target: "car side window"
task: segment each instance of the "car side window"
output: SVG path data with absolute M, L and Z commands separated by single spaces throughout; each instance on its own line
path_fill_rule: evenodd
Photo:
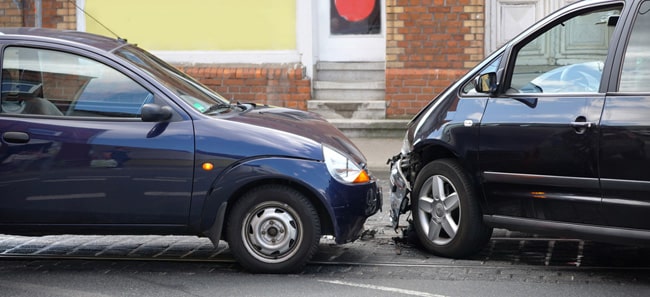
M 619 91 L 624 92 L 650 92 L 650 34 L 647 29 L 650 28 L 650 1 L 644 1 L 640 6 L 633 27 L 624 57 L 623 66 L 621 73 L 619 87 Z
M 1 91 L 2 113 L 30 114 L 54 116 L 69 116 L 138 118 L 143 105 L 153 101 L 153 94 L 122 73 L 106 65 L 84 57 L 68 53 L 51 50 L 22 47 L 9 47 L 5 49 L 2 67 L 2 82 Z
M 611 37 L 617 22 L 622 6 L 583 13 L 561 22 L 525 44 L 517 50 L 511 78 L 507 93 L 596 93 L 599 89 L 604 65 L 608 52 Z

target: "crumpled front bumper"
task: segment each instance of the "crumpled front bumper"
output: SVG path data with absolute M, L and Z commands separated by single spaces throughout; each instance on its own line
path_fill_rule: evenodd
M 334 207 L 334 216 L 336 221 L 335 228 L 335 243 L 341 244 L 353 241 L 359 238 L 362 234 L 367 218 L 373 215 L 382 209 L 383 196 L 382 187 L 377 184 L 377 180 L 372 177 L 372 181 L 366 184 L 354 185 L 346 185 L 335 182 L 342 188 L 331 187 L 327 189 L 332 190 L 332 196 L 337 195 L 345 203 Z
M 391 168 L 390 173 L 390 185 L 391 183 L 390 202 L 391 206 L 390 215 L 391 225 L 396 230 L 399 226 L 399 219 L 400 215 L 405 213 L 408 211 L 409 201 L 407 197 L 411 190 L 410 185 L 403 171 L 402 166 L 403 159 L 401 154 L 400 154 L 393 157 L 390 161 Z

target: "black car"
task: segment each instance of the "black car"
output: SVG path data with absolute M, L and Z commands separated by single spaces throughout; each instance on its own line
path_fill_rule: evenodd
M 495 227 L 559 236 L 574 236 L 586 239 L 644 245 L 650 243 L 650 33 L 650 0 L 606 1 L 578 1 L 556 12 L 537 23 L 502 47 L 442 93 L 418 114 L 409 125 L 401 152 L 392 159 L 391 218 L 396 229 L 401 214 L 412 211 L 412 224 L 422 244 L 434 254 L 451 257 L 466 257 L 484 247 Z
M 224 239 L 241 265 L 253 272 L 298 272 L 317 250 L 322 235 L 333 235 L 337 243 L 345 243 L 360 237 L 366 218 L 381 207 L 381 189 L 366 168 L 366 159 L 351 141 L 324 119 L 313 113 L 252 103 L 230 102 L 183 73 L 140 48 L 124 41 L 80 32 L 29 28 L 0 28 L 1 87 L 0 108 L 0 233 L 32 235 L 57 234 L 180 234 L 208 237 L 215 245 Z

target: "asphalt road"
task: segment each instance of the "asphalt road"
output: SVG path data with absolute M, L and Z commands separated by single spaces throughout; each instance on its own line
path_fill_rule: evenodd
M 369 265 L 337 264 L 329 265 L 311 264 L 302 274 L 284 275 L 256 275 L 241 271 L 236 264 L 193 262 L 95 260 L 5 260 L 0 263 L 0 295 L 5 296 L 245 296 L 647 296 L 650 289 L 647 270 L 586 269 L 560 269 L 551 267 L 535 268 L 527 266 L 519 267 L 508 267 L 453 265 L 448 266 L 414 265 Z

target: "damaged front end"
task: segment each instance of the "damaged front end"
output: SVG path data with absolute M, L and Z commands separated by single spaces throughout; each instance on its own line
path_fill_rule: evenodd
M 390 199 L 391 208 L 390 213 L 390 218 L 392 227 L 397 230 L 399 226 L 399 219 L 400 215 L 405 213 L 410 210 L 410 202 L 408 196 L 411 191 L 411 185 L 404 172 L 409 172 L 409 162 L 408 155 L 403 152 L 388 160 L 390 167 L 390 182 L 391 186 Z

